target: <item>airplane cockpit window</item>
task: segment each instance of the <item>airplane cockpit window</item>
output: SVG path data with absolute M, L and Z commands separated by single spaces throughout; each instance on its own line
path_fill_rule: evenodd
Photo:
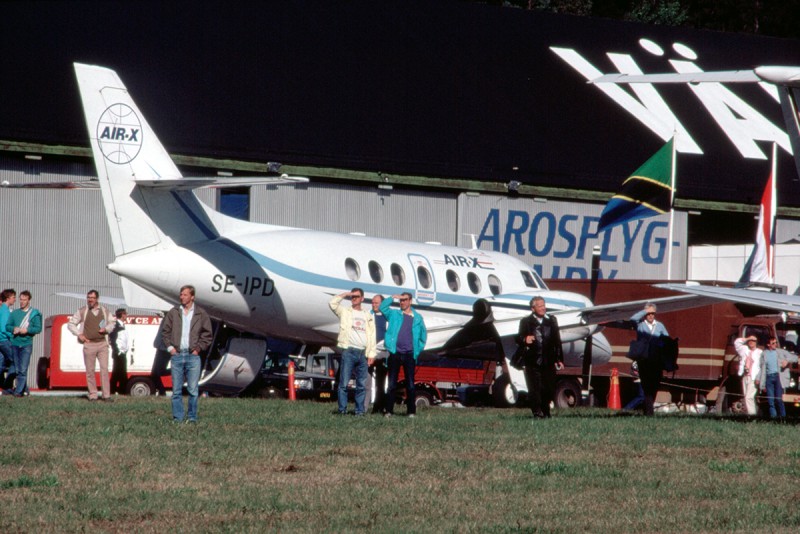
M 536 281 L 536 282 L 541 289 L 549 290 L 549 288 L 542 278 L 541 277 L 537 272 L 533 271 L 533 275 Z
M 447 284 L 451 291 L 456 292 L 460 289 L 460 279 L 457 273 L 452 270 L 446 270 L 446 278 Z
M 492 274 L 488 276 L 488 280 L 489 288 L 492 294 L 495 295 L 502 293 L 502 284 L 500 280 L 497 276 Z
M 393 263 L 390 268 L 392 278 L 394 282 L 397 286 L 402 286 L 405 281 L 405 275 L 402 267 L 395 263 Z
M 472 293 L 476 294 L 480 293 L 482 286 L 480 280 L 476 274 L 472 272 L 470 272 L 467 277 L 468 281 L 468 285 Z
M 538 288 L 536 281 L 532 272 L 522 270 L 524 271 L 520 271 L 525 285 L 527 287 L 534 288 Z
M 347 258 L 345 262 L 345 267 L 347 275 L 350 280 L 357 281 L 360 277 L 360 268 L 358 264 L 355 260 L 351 258 Z
M 370 276 L 374 282 L 378 283 L 382 282 L 383 278 L 383 271 L 381 267 L 378 263 L 374 261 L 369 261 L 368 265 Z
M 432 283 L 432 279 L 431 274 L 428 269 L 423 266 L 417 266 L 417 275 L 419 283 L 423 288 L 427 289 L 431 287 Z

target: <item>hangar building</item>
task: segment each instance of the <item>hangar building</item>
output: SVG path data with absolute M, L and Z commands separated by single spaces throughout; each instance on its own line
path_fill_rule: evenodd
M 604 203 L 632 171 L 675 135 L 678 148 L 671 277 L 686 278 L 690 245 L 750 242 L 756 228 L 753 217 L 770 169 L 770 145 L 778 143 L 779 242 L 793 241 L 799 233 L 800 185 L 774 94 L 767 87 L 714 87 L 708 91 L 686 86 L 648 86 L 635 90 L 586 83 L 602 73 L 731 70 L 766 64 L 800 65 L 798 41 L 681 29 L 533 12 L 453 1 L 430 2 L 298 1 L 273 4 L 176 1 L 172 2 L 24 2 L 4 5 L 5 19 L 16 21 L 2 33 L 0 103 L 0 180 L 14 185 L 77 182 L 95 177 L 72 62 L 92 63 L 115 68 L 185 175 L 241 176 L 282 172 L 310 177 L 309 185 L 203 191 L 200 196 L 212 206 L 254 221 L 505 251 L 526 260 L 546 278 L 586 278 L 593 245 L 601 246 L 605 278 L 667 278 L 668 217 L 646 219 L 598 236 L 595 225 Z M 55 295 L 97 289 L 104 295 L 122 297 L 120 283 L 104 266 L 114 259 L 97 189 L 0 189 L 2 286 L 32 290 L 34 305 L 46 315 L 74 312 L 80 301 Z M 33 361 L 42 355 L 42 335 L 38 338 Z

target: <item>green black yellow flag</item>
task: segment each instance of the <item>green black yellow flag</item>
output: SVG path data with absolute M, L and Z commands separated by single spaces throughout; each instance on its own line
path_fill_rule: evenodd
M 618 193 L 613 196 L 604 209 L 601 215 L 598 228 L 598 232 L 629 221 L 659 215 L 668 212 L 671 208 L 672 192 L 673 138 L 628 178 L 624 181 Z

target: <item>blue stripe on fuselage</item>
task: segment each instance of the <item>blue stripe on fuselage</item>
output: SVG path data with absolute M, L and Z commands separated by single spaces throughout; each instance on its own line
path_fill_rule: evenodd
M 355 282 L 349 279 L 339 278 L 315 273 L 285 264 L 245 247 L 241 247 L 268 272 L 299 283 L 344 290 L 350 289 L 356 284 L 367 293 L 380 294 L 392 294 L 402 290 L 417 291 L 414 287 L 402 287 L 371 283 Z M 479 298 L 491 299 L 491 297 L 467 296 L 437 292 L 437 302 L 444 302 L 467 306 L 471 306 Z M 572 308 L 585 306 L 583 302 L 555 298 L 548 294 L 546 299 L 548 304 L 559 305 Z M 500 299 L 517 300 L 521 302 L 520 309 L 527 309 L 531 295 L 519 294 L 502 294 L 494 297 Z M 509 303 L 504 304 L 490 301 L 494 305 L 501 305 L 507 307 L 518 307 Z

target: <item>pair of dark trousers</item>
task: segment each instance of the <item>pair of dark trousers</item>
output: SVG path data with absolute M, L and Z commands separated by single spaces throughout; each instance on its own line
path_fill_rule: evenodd
M 396 393 L 400 369 L 402 366 L 405 376 L 407 415 L 414 415 L 416 411 L 415 386 L 415 361 L 413 353 L 396 353 L 389 355 L 388 362 L 388 374 L 389 378 L 387 399 L 386 400 L 386 413 L 393 413 L 396 399 Z
M 641 383 L 644 394 L 644 415 L 649 416 L 653 416 L 655 399 L 659 388 L 662 377 L 662 366 L 660 360 L 652 358 L 638 361 Z
M 112 361 L 111 383 L 110 384 L 112 393 L 125 394 L 127 389 L 127 353 L 117 353 L 112 356 L 113 363 Z
M 537 417 L 550 417 L 550 404 L 553 398 L 556 380 L 556 371 L 553 365 L 540 366 L 530 363 L 526 363 L 525 368 L 525 377 L 528 390 L 528 398 L 530 407 L 533 415 Z

